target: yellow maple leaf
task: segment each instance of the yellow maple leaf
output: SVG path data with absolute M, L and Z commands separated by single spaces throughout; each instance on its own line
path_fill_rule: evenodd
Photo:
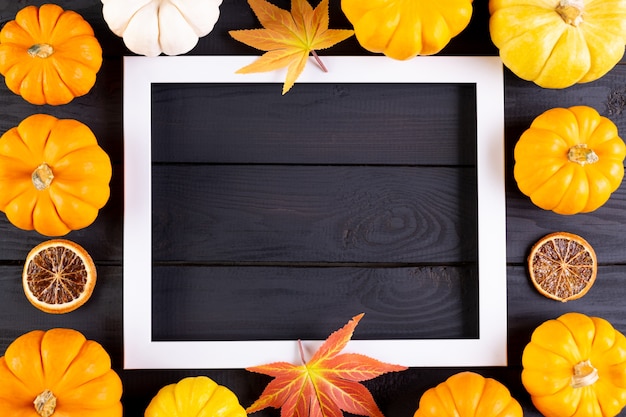
M 249 5 L 264 28 L 260 29 L 234 30 L 228 32 L 233 38 L 250 46 L 267 52 L 251 64 L 239 69 L 237 73 L 247 73 L 271 71 L 287 67 L 287 73 L 283 88 L 282 95 L 290 90 L 303 70 L 311 52 L 325 72 L 326 70 L 314 51 L 328 48 L 353 35 L 353 30 L 329 29 L 329 0 L 322 0 L 315 9 L 305 0 L 291 0 L 291 12 L 282 9 L 264 0 L 248 0 Z

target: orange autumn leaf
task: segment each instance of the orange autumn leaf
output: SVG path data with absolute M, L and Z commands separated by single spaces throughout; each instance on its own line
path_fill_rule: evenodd
M 274 377 L 257 400 L 245 412 L 252 413 L 269 407 L 281 408 L 281 417 L 343 417 L 342 410 L 349 413 L 372 417 L 384 417 L 367 388 L 358 382 L 369 380 L 388 372 L 401 371 L 407 369 L 403 366 L 387 364 L 364 355 L 353 353 L 340 353 L 350 340 L 357 324 L 364 315 L 360 314 L 356 316 L 343 327 L 332 334 L 320 347 L 309 361 L 301 365 L 296 365 L 286 362 L 279 362 L 248 368 L 246 370 Z
M 329 29 L 329 0 L 322 0 L 315 9 L 305 0 L 291 0 L 291 12 L 282 9 L 264 0 L 247 0 L 264 29 L 254 29 L 229 31 L 230 35 L 235 39 L 250 46 L 267 52 L 254 62 L 238 70 L 237 73 L 247 73 L 271 71 L 287 67 L 287 73 L 282 93 L 288 92 L 304 69 L 310 53 L 318 59 L 315 50 L 328 48 L 350 37 L 355 32 L 351 30 L 335 29 Z M 325 70 L 323 64 L 318 60 L 319 65 Z

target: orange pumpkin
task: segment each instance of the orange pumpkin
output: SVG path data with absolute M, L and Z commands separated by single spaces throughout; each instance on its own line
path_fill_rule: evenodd
M 543 323 L 536 328 L 522 354 L 522 383 L 528 392 L 535 407 L 546 417 L 612 417 L 620 414 L 626 403 L 626 337 L 605 319 L 588 316 L 582 313 L 570 312 Z
M 4 75 L 6 84 L 11 91 L 21 96 L 30 103 L 39 105 L 44 104 L 57 105 L 66 104 L 76 97 L 84 95 L 90 91 L 96 80 L 96 74 L 102 65 L 102 49 L 94 34 L 92 27 L 77 12 L 67 11 L 54 4 L 45 4 L 40 7 L 28 6 L 19 11 L 14 20 L 7 22 L 0 32 L 0 73 Z
M 521 192 L 530 197 L 531 201 L 540 208 L 553 211 L 558 214 L 569 215 L 594 211 L 608 201 L 612 193 L 618 189 L 622 182 L 624 174 L 624 160 L 626 156 L 626 143 L 619 137 L 617 126 L 609 119 L 600 115 L 596 110 L 588 106 L 575 106 L 568 108 L 551 108 L 535 118 L 530 126 L 521 136 L 514 149 L 514 177 Z
M 109 355 L 99 343 L 86 339 L 79 331 L 68 329 L 52 329 L 47 331 L 35 330 L 20 336 L 9 345 L 4 356 L 0 358 L 0 409 L 5 416 L 44 417 L 121 417 L 123 413 L 121 403 L 122 383 L 119 377 L 112 369 Z
M 432 55 L 439 52 L 456 36 L 466 28 L 470 21 L 473 11 L 473 0 L 361 0 L 341 0 L 341 9 L 354 27 L 355 36 L 362 47 L 372 52 L 382 53 L 391 58 L 401 60 L 413 58 L 418 55 Z
M 60 236 L 89 225 L 96 219 L 99 211 L 108 200 L 110 192 L 109 185 L 112 173 L 111 161 L 104 150 L 100 148 L 92 131 L 85 125 L 73 119 L 60 119 L 44 114 L 36 114 L 27 118 L 0 137 L 0 210 L 4 212 L 11 223 L 17 227 L 26 230 L 35 230 L 46 236 Z
M 453 375 L 435 387 L 428 390 L 424 393 L 419 402 L 419 407 L 413 417 L 436 417 L 443 416 L 472 417 L 476 416 L 485 417 L 522 417 L 523 413 L 521 406 L 510 394 L 509 390 L 501 383 L 491 378 L 486 378 L 474 372 L 465 371 Z

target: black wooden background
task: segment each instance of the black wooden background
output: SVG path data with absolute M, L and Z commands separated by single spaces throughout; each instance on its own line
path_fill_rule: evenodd
M 416 337 L 472 337 L 475 333 L 474 307 L 459 303 L 459 297 L 471 297 L 475 237 L 472 233 L 475 206 L 471 202 L 459 204 L 459 190 L 472 187 L 472 151 L 439 138 L 463 136 L 458 109 L 446 105 L 464 103 L 458 87 L 451 86 L 424 92 L 440 112 L 438 124 L 419 119 L 409 127 L 390 123 L 378 132 L 394 130 L 395 146 L 371 133 L 368 125 L 350 126 L 351 131 L 362 133 L 367 147 L 349 136 L 329 137 L 324 125 L 329 115 L 304 112 L 285 120 L 286 137 L 255 137 L 200 146 L 188 122 L 181 126 L 174 111 L 166 118 L 172 93 L 185 94 L 184 89 L 160 89 L 164 117 L 155 117 L 161 133 L 171 137 L 181 133 L 181 142 L 159 141 L 155 151 L 155 196 L 155 257 L 156 304 L 178 305 L 174 310 L 156 310 L 162 321 L 155 333 L 158 338 L 232 337 L 232 326 L 208 327 L 206 320 L 194 327 L 194 306 L 214 289 L 203 278 L 207 267 L 222 280 L 232 280 L 242 292 L 264 291 L 264 298 L 253 308 L 264 312 L 276 337 L 323 337 L 346 322 L 353 307 L 386 312 L 388 318 L 408 316 Z M 623 185 L 603 208 L 586 215 L 560 216 L 537 208 L 519 192 L 512 177 L 511 151 L 519 135 L 539 113 L 556 106 L 591 105 L 626 131 L 626 68 L 621 64 L 599 81 L 562 90 L 544 90 L 505 71 L 505 112 L 507 208 L 507 258 L 509 367 L 472 369 L 502 382 L 522 404 L 526 416 L 539 416 L 520 382 L 520 356 L 535 326 L 570 310 L 606 318 L 619 330 L 626 331 L 623 276 L 626 266 L 626 189 Z M 43 313 L 30 306 L 21 289 L 21 269 L 27 252 L 46 237 L 14 228 L 2 215 L 0 221 L 0 353 L 16 337 L 32 329 L 71 327 L 104 344 L 123 380 L 125 416 L 139 417 L 158 388 L 186 376 L 203 374 L 232 389 L 245 407 L 256 399 L 270 379 L 241 370 L 122 370 L 123 196 L 122 56 L 131 54 L 103 21 L 99 0 L 63 0 L 56 3 L 80 13 L 91 23 L 104 49 L 105 60 L 93 91 L 63 107 L 32 106 L 0 85 L 0 132 L 6 131 L 31 114 L 41 112 L 82 121 L 90 126 L 114 163 L 111 199 L 92 226 L 66 236 L 84 246 L 96 260 L 100 278 L 91 300 L 77 311 L 59 317 Z M 560 230 L 581 234 L 595 247 L 600 265 L 597 283 L 583 299 L 563 304 L 541 297 L 528 281 L 524 261 L 531 245 L 544 234 Z M 414 368 L 367 382 L 385 416 L 412 417 L 422 393 L 462 368 Z M 357 88 L 297 84 L 286 97 L 263 91 L 262 110 L 276 115 L 286 103 L 326 100 L 331 108 L 347 96 L 355 107 L 361 94 L 396 99 L 387 114 L 405 117 L 415 98 L 387 84 Z M 228 30 L 260 27 L 245 0 L 224 0 L 216 28 L 189 54 L 206 55 L 256 55 L 260 53 L 230 38 Z M 450 43 L 441 55 L 497 55 L 489 37 L 487 0 L 477 0 L 471 25 Z M 294 291 L 314 299 L 306 308 L 277 305 L 285 300 L 266 287 L 281 280 L 297 280 Z M 240 112 L 256 112 L 250 90 L 230 85 L 219 98 Z M 12 19 L 20 8 L 30 4 L 41 5 L 44 1 L 4 1 L 0 3 L 0 24 Z M 320 54 L 367 55 L 353 37 Z M 331 0 L 331 28 L 350 28 L 336 0 Z M 307 329 L 295 329 L 280 311 L 297 314 Z M 183 189 L 182 178 L 198 177 L 199 188 Z M 374 336 L 381 326 L 368 328 L 367 315 L 357 329 Z M 311 282 L 324 279 L 334 291 L 325 293 Z M 416 134 L 421 144 L 418 157 L 411 140 Z M 279 416 L 278 410 L 265 410 L 259 416 Z M 275 4 L 288 10 L 289 1 L 275 0 Z M 173 276 L 185 279 L 159 281 L 159 276 Z M 198 163 L 206 156 L 212 164 Z M 168 323 L 170 313 L 179 315 Z M 189 294 L 200 285 L 201 292 Z
M 359 324 L 358 338 L 454 338 L 477 337 L 476 250 L 476 156 L 475 89 L 473 85 L 299 85 L 296 94 L 279 95 L 280 84 L 205 85 L 155 84 L 152 103 L 153 181 L 153 285 L 153 337 L 160 340 L 323 339 L 339 317 L 349 318 L 363 311 L 367 318 Z

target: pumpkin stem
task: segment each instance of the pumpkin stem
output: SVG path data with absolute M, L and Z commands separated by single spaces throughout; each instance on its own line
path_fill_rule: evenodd
M 33 172 L 31 177 L 33 184 L 37 190 L 41 191 L 47 189 L 53 181 L 54 177 L 52 170 L 48 165 L 44 162 L 36 168 Z
M 584 0 L 561 0 L 555 9 L 556 11 L 566 23 L 576 27 L 583 22 L 583 16 Z
M 53 415 L 55 411 L 57 400 L 53 393 L 47 389 L 40 394 L 36 397 L 33 403 L 36 411 L 41 417 L 49 417 Z
M 580 388 L 591 385 L 596 382 L 599 378 L 598 372 L 596 368 L 591 364 L 590 359 L 585 361 L 581 362 L 574 366 L 574 374 L 572 377 L 571 387 L 575 388 Z
M 598 162 L 599 158 L 598 156 L 592 149 L 588 148 L 587 144 L 582 143 L 574 146 L 569 149 L 568 153 L 568 157 L 569 161 L 577 163 L 584 166 L 585 164 Z
M 43 43 L 35 44 L 30 47 L 26 52 L 32 57 L 47 58 L 54 53 L 54 49 L 51 44 Z

